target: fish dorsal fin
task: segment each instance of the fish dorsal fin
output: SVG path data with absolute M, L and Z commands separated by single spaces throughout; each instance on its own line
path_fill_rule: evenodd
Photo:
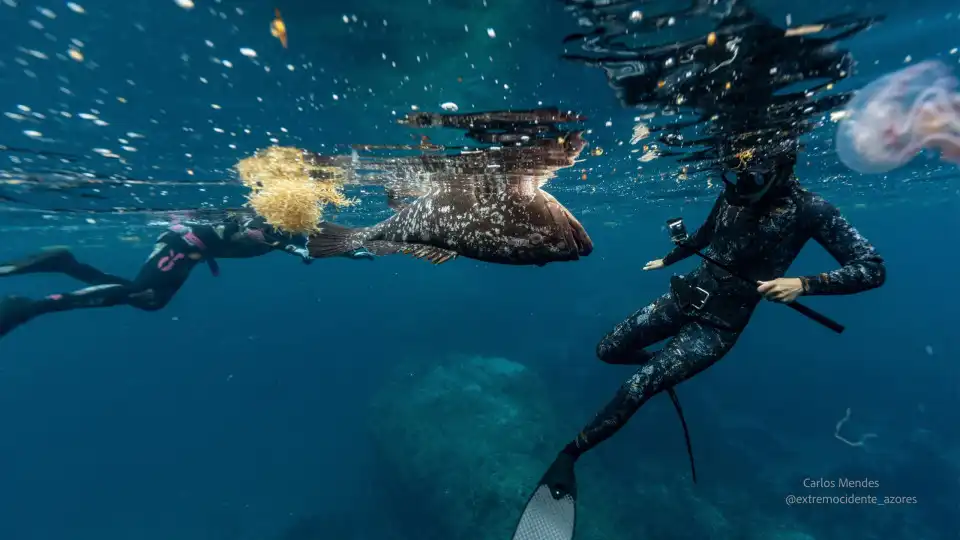
M 368 250 L 377 255 L 402 254 L 410 255 L 416 258 L 425 260 L 438 265 L 452 260 L 458 256 L 456 252 L 428 245 L 382 241 L 377 241 L 364 244 Z
M 474 181 L 473 186 L 474 194 L 480 206 L 489 206 L 497 203 L 506 198 L 517 200 L 529 200 L 539 192 L 539 188 L 536 177 L 517 175 L 499 175 L 482 177 Z

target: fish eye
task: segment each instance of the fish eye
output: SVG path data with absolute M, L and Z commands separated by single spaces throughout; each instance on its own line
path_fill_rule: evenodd
M 529 241 L 531 245 L 538 245 L 542 243 L 543 241 L 543 236 L 539 233 L 532 233 L 529 237 Z

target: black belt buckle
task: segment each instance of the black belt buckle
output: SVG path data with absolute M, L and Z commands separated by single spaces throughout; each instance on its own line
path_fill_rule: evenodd
M 689 304 L 695 309 L 698 310 L 702 310 L 711 296 L 710 292 L 701 287 L 698 286 L 694 289 L 703 297 L 697 301 L 693 301 Z
M 686 309 L 687 306 L 691 307 L 698 311 L 704 308 L 711 296 L 711 293 L 702 287 L 692 285 L 679 276 L 671 276 L 671 287 L 674 293 L 675 298 L 682 309 Z

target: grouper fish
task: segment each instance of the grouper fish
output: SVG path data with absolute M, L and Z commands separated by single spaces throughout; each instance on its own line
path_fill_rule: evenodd
M 379 224 L 362 228 L 350 228 L 328 222 L 321 223 L 319 232 L 312 235 L 307 244 L 311 256 L 317 258 L 333 257 L 363 247 L 378 255 L 405 253 L 439 264 L 460 256 L 498 264 L 542 266 L 550 262 L 579 260 L 593 251 L 592 241 L 577 219 L 549 193 L 541 189 L 539 178 L 512 175 L 508 177 L 487 178 L 468 183 L 442 183 L 431 186 L 424 194 Z

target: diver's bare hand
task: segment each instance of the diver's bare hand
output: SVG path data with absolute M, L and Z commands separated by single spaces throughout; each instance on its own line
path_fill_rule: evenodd
M 663 259 L 659 259 L 647 262 L 643 269 L 645 271 L 655 270 L 663 268 L 665 265 Z
M 803 294 L 803 286 L 802 281 L 798 278 L 780 278 L 770 281 L 759 281 L 758 284 L 757 292 L 763 295 L 768 300 L 785 303 L 790 303 L 796 300 L 799 296 Z

